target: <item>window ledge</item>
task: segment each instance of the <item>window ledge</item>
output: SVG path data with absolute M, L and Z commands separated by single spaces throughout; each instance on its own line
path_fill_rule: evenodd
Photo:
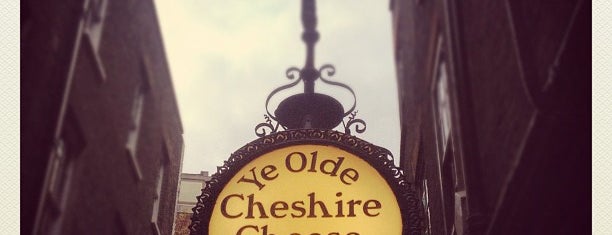
M 134 174 L 138 181 L 142 180 L 143 178 L 143 177 L 136 155 L 135 150 L 129 147 L 126 147 L 126 151 L 128 155 L 130 160 L 130 164 L 132 167 Z
M 157 235 L 161 235 L 161 231 L 160 230 L 157 222 L 155 221 L 153 221 L 151 222 L 152 234 Z
M 106 82 L 106 73 L 104 65 L 96 47 L 97 47 L 94 43 L 91 34 L 86 31 L 85 31 L 84 35 L 85 35 L 87 47 L 91 57 L 92 57 L 97 74 L 99 78 L 102 82 Z

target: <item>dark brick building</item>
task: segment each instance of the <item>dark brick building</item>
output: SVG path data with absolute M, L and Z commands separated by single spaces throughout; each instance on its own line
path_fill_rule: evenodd
M 402 131 L 401 164 L 407 171 L 421 193 L 428 234 L 588 234 L 590 230 L 591 206 L 591 137 L 591 2 L 580 0 L 552 1 L 499 0 L 495 1 L 405 0 L 392 0 L 390 4 L 393 22 L 394 42 L 400 101 Z
M 91 0 L 61 1 L 21 0 L 21 223 L 21 233 L 26 234 L 171 234 L 172 230 L 183 144 L 181 124 L 153 1 L 125 1 Z

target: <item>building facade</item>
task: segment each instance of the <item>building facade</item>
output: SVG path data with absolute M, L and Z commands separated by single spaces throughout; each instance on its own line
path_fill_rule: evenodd
M 172 234 L 173 223 L 183 146 L 181 123 L 153 1 L 119 1 L 97 0 L 57 1 L 21 0 L 21 234 Z
M 424 208 L 426 234 L 586 234 L 590 231 L 591 205 L 590 193 L 591 127 L 590 97 L 591 81 L 591 2 L 579 0 L 557 1 L 510 1 L 391 0 L 390 4 L 393 26 L 395 58 L 398 81 L 402 133 L 401 164 L 419 190 Z
M 202 171 L 198 174 L 181 173 L 179 184 L 178 198 L 177 205 L 174 230 L 174 235 L 188 235 L 190 232 L 188 226 L 190 225 L 193 212 L 192 210 L 195 206 L 197 202 L 197 196 L 201 196 L 202 190 L 206 185 L 206 182 L 210 180 L 211 177 L 207 171 Z

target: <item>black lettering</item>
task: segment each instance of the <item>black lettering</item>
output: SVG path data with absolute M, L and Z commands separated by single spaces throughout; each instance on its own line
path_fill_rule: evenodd
M 273 203 L 272 203 L 270 211 L 271 215 L 276 218 L 284 218 L 286 215 L 287 214 L 279 215 L 275 212 L 280 211 L 284 211 L 288 209 L 288 204 L 285 202 L 281 201 L 277 201 Z M 282 207 L 278 207 L 279 204 Z
M 248 179 L 243 176 L 238 180 L 238 183 L 243 182 L 247 183 L 251 183 L 255 184 L 258 188 L 260 191 L 265 185 L 258 181 L 254 170 L 255 170 L 256 167 L 254 167 L 250 170 L 252 173 L 253 178 L 252 179 Z
M 317 217 L 315 214 L 315 205 L 319 205 L 323 214 L 321 217 L 332 217 L 329 213 L 325 205 L 322 201 L 315 201 L 315 192 L 308 194 L 310 202 L 309 207 L 309 213 L 307 217 L 310 218 L 315 218 Z
M 337 172 L 342 164 L 343 160 L 344 162 L 344 157 L 338 157 L 338 161 L 336 162 L 335 162 L 332 160 L 326 160 L 322 161 L 320 167 L 320 171 L 325 174 L 327 174 L 331 176 L 336 176 Z M 325 169 L 327 164 L 328 166 L 330 163 L 333 167 L 331 171 L 328 171 Z
M 351 200 L 346 203 L 349 205 L 349 212 L 347 216 L 348 217 L 354 217 L 356 216 L 354 210 L 355 205 L 361 205 L 362 200 Z
M 306 167 L 307 161 L 306 157 L 303 153 L 299 152 L 294 152 L 287 155 L 285 163 L 288 170 L 295 173 L 304 170 Z M 291 157 L 296 154 L 299 155 L 301 163 L 299 169 L 293 169 L 291 162 Z
M 236 215 L 230 215 L 227 211 L 227 204 L 230 198 L 235 197 L 237 197 L 241 199 L 242 200 L 244 200 L 244 198 L 242 194 L 230 194 L 223 199 L 221 205 L 221 212 L 224 217 L 229 218 L 237 218 L 241 216 L 242 216 L 243 213 L 240 213 Z
M 343 202 L 340 198 L 340 200 L 336 201 L 337 209 L 337 213 L 335 217 L 345 217 L 343 213 Z M 337 197 L 341 197 L 343 193 L 339 192 L 337 193 L 336 194 Z
M 300 213 L 301 214 L 297 214 L 291 213 L 292 218 L 299 218 L 303 217 L 306 213 L 306 211 L 304 207 L 304 201 L 296 201 L 292 203 L 292 206 L 291 206 L 294 211 L 299 211 Z M 300 204 L 303 206 L 298 206 L 298 204 Z
M 351 185 L 351 183 L 346 181 L 345 177 L 347 177 L 354 182 L 355 182 L 358 180 L 359 176 L 358 172 L 354 169 L 352 168 L 348 168 L 344 170 L 343 170 L 341 174 L 340 175 L 340 179 L 343 183 L 347 185 Z M 352 176 L 348 174 L 352 172 Z
M 247 225 L 242 227 L 237 231 L 236 235 L 242 235 L 243 231 L 245 231 L 245 230 L 250 228 L 251 229 L 256 230 L 254 231 L 259 232 L 259 230 L 257 226 L 251 225 Z
M 372 217 L 378 216 L 381 213 L 374 213 L 376 214 L 370 213 L 371 208 L 372 209 L 381 209 L 382 206 L 380 202 L 376 200 L 369 200 L 365 202 L 363 206 L 363 211 L 365 215 Z M 374 206 L 369 206 L 370 203 L 374 203 Z
M 266 225 L 262 227 L 262 235 L 268 235 L 268 225 Z M 271 234 L 269 235 L 273 235 L 275 234 Z
M 263 207 L 262 203 L 254 201 L 254 196 L 253 194 L 249 194 L 251 195 L 247 196 L 249 200 L 248 201 L 248 209 L 247 216 L 244 218 L 250 219 L 254 218 L 253 213 L 253 209 L 256 205 L 257 207 L 260 215 L 259 218 L 268 218 Z
M 275 173 L 277 174 L 271 176 L 270 174 L 274 173 L 277 169 L 276 166 L 272 165 L 268 165 L 261 170 L 261 174 L 262 178 L 269 181 L 269 180 L 273 180 L 277 178 L 278 177 L 278 173 Z
M 312 172 L 316 172 L 316 168 L 317 156 L 318 152 L 316 151 L 311 153 L 312 157 L 311 165 L 309 170 L 307 171 Z

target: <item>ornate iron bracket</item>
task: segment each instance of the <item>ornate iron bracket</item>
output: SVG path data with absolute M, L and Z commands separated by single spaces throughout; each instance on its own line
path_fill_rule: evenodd
M 267 131 L 265 130 L 269 129 L 270 133 L 269 134 L 273 134 L 277 132 L 279 129 L 279 127 L 281 127 L 285 130 L 288 128 L 281 126 L 276 120 L 274 125 L 271 119 L 268 115 L 264 115 L 265 121 L 265 122 L 258 124 L 255 128 L 256 135 L 259 137 L 263 137 L 267 135 Z
M 355 130 L 357 133 L 361 133 L 365 132 L 366 128 L 366 122 L 361 119 L 359 119 L 355 118 L 357 114 L 357 111 L 355 111 L 349 115 L 347 123 L 345 123 L 343 120 L 344 131 L 345 133 L 350 135 L 351 134 L 351 130 L 350 129 L 353 124 L 355 126 Z
M 366 124 L 363 120 L 355 118 L 356 96 L 352 88 L 343 83 L 329 80 L 335 74 L 336 70 L 334 66 L 326 63 L 317 70 L 314 66 L 314 47 L 319 38 L 319 34 L 316 29 L 317 20 L 314 0 L 302 0 L 302 13 L 301 17 L 304 30 L 302 38 L 306 45 L 306 61 L 303 68 L 291 67 L 286 70 L 286 77 L 294 81 L 290 83 L 279 87 L 273 90 L 268 96 L 265 103 L 266 116 L 264 116 L 266 120 L 255 127 L 256 135 L 260 137 L 264 136 L 269 133 L 275 133 L 280 126 L 286 129 L 313 128 L 333 129 L 342 123 L 346 133 L 351 134 L 350 127 L 354 124 L 356 133 L 364 133 Z M 344 107 L 335 99 L 326 95 L 315 93 L 315 81 L 319 79 L 326 84 L 343 88 L 349 91 L 353 98 L 352 104 L 348 110 L 344 110 Z M 271 98 L 281 91 L 291 88 L 297 85 L 301 80 L 304 84 L 304 93 L 289 97 L 280 103 L 274 114 L 270 110 L 269 105 Z M 343 121 L 348 117 L 347 122 Z M 276 125 L 271 123 L 276 121 Z

